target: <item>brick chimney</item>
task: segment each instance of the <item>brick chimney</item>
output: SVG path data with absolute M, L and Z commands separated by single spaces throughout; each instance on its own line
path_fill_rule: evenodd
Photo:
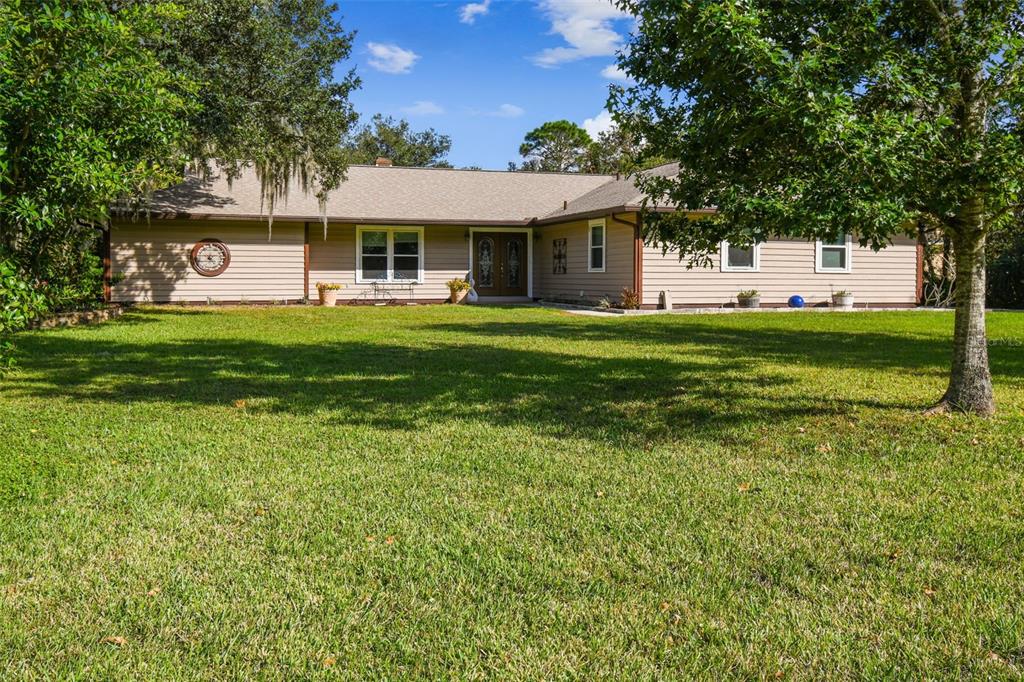
M 383 157 L 378 157 L 375 162 L 375 166 L 380 167 L 391 167 L 393 164 L 390 158 Z

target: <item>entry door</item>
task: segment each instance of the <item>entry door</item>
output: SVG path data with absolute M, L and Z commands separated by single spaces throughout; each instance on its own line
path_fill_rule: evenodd
M 475 232 L 473 242 L 473 274 L 475 291 L 481 296 L 526 296 L 528 292 L 528 262 L 527 257 L 528 233 Z

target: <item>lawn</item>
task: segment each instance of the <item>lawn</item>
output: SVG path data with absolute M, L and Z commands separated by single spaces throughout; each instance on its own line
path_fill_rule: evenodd
M 143 308 L 105 325 L 22 334 L 21 369 L 0 383 L 0 678 L 545 678 L 937 678 L 977 676 L 1020 680 L 1024 671 L 1024 313 L 989 316 L 992 364 L 1000 413 L 995 419 L 920 415 L 944 390 L 952 319 L 947 313 L 787 314 L 586 318 L 544 309 L 437 307 L 412 308 Z

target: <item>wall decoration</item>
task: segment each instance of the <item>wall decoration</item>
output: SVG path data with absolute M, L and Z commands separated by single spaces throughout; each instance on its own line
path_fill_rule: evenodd
M 203 239 L 196 243 L 192 249 L 190 257 L 190 261 L 193 268 L 198 274 L 207 277 L 214 277 L 223 273 L 230 264 L 230 251 L 225 243 L 217 239 Z
M 553 274 L 566 274 L 567 270 L 567 238 L 553 239 Z

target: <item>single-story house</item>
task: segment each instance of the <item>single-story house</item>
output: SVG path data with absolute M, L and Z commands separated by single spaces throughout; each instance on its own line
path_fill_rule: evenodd
M 687 259 L 643 241 L 643 197 L 632 180 L 611 175 L 539 173 L 396 167 L 381 159 L 375 166 L 351 166 L 345 181 L 328 198 L 324 212 L 315 197 L 296 190 L 276 206 L 271 228 L 261 197 L 261 184 L 251 170 L 229 184 L 225 177 L 191 178 L 152 196 L 148 217 L 116 218 L 108 234 L 108 299 L 117 302 L 251 302 L 317 300 L 317 281 L 340 283 L 339 303 L 442 302 L 448 298 L 447 280 L 470 277 L 480 302 L 544 300 L 574 302 L 618 301 L 624 288 L 637 291 L 643 308 L 656 308 L 666 298 L 675 307 L 715 307 L 733 305 L 739 290 L 759 289 L 763 306 L 782 306 L 795 293 L 812 305 L 827 305 L 834 290 L 852 291 L 859 306 L 912 307 L 920 300 L 921 255 L 915 240 L 905 238 L 878 252 L 860 247 L 852 236 L 830 243 L 781 238 L 744 249 L 723 244 L 711 267 L 689 269 Z M 666 174 L 679 172 L 671 163 L 647 172 Z

